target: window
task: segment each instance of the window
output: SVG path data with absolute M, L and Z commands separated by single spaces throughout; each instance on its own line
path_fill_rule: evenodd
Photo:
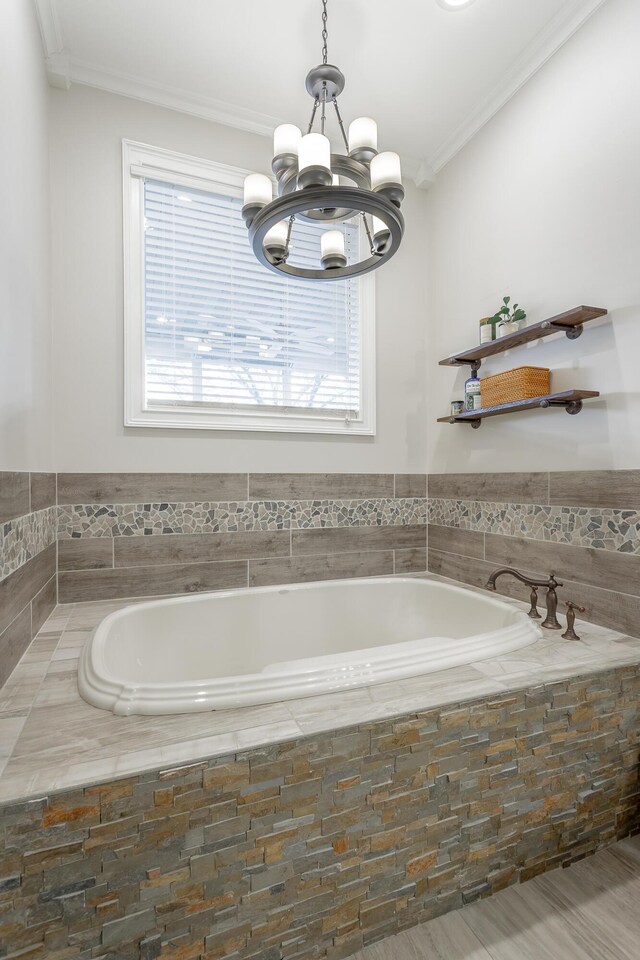
M 124 179 L 125 319 L 125 425 L 189 428 L 368 434 L 374 433 L 374 276 L 318 284 L 279 276 L 263 267 L 254 257 L 241 214 L 244 171 L 125 141 L 123 145 Z M 294 229 L 291 262 L 301 265 L 317 264 L 321 233 L 329 226 L 297 219 Z M 359 217 L 343 225 L 347 255 L 357 259 L 362 241 Z

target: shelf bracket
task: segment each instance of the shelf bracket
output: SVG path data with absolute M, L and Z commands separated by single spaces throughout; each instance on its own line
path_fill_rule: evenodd
M 566 412 L 570 415 L 577 415 L 582 410 L 583 404 L 581 400 L 574 400 L 576 401 L 571 401 L 565 404 L 565 408 Z
M 462 360 L 455 358 L 455 364 L 461 367 L 467 365 L 471 366 L 471 375 L 477 377 L 479 369 L 481 365 L 481 359 L 466 359 Z
M 560 331 L 564 330 L 566 337 L 570 340 L 577 340 L 582 335 L 584 328 L 582 324 L 574 325 L 568 325 L 556 322 L 543 324 L 543 327 L 552 327 Z
M 449 424 L 461 423 L 465 423 L 471 426 L 472 429 L 479 429 L 482 423 L 482 419 L 468 419 L 460 420 L 453 416 L 449 418 Z

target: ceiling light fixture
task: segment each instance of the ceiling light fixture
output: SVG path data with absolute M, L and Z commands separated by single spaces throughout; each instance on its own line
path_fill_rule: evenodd
M 327 0 L 322 0 L 322 63 L 311 70 L 306 79 L 306 89 L 314 100 L 306 135 L 294 124 L 281 124 L 274 132 L 274 155 L 272 166 L 278 185 L 278 197 L 273 200 L 272 183 L 267 175 L 251 174 L 245 178 L 243 214 L 255 256 L 265 266 L 278 273 L 309 280 L 337 280 L 368 273 L 389 260 L 398 250 L 404 231 L 404 220 L 399 208 L 404 196 L 399 156 L 392 152 L 377 152 L 377 123 L 369 117 L 356 118 L 350 125 L 347 136 L 338 105 L 338 97 L 344 89 L 345 79 L 338 67 L 327 62 Z M 348 263 L 345 252 L 344 235 L 340 230 L 331 229 L 322 234 L 318 269 L 302 268 L 288 262 L 295 218 L 338 224 L 358 216 L 362 218 L 370 254 L 360 262 Z M 346 153 L 333 153 L 326 133 L 327 109 L 332 105 Z M 319 113 L 319 132 L 313 129 Z
M 448 11 L 459 10 L 472 4 L 475 0 L 437 0 L 438 4 L 444 9 Z

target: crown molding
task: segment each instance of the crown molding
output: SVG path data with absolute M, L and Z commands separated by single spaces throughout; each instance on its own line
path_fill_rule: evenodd
M 101 67 L 85 61 L 70 57 L 68 61 L 69 67 L 69 78 L 71 82 L 93 87 L 109 92 L 174 110 L 262 136 L 272 137 L 274 127 L 285 121 L 267 114 L 231 105 L 216 99 L 198 95 L 186 90 Z
M 78 83 L 194 116 L 257 135 L 271 137 L 274 127 L 286 121 L 280 118 L 244 108 L 168 85 L 112 70 L 66 54 L 55 0 L 34 0 L 43 46 L 49 83 L 55 87 L 68 90 L 72 83 Z M 427 158 L 402 157 L 403 172 L 418 188 L 429 189 L 438 173 L 607 0 L 564 0 L 562 9 L 527 46 L 519 58 L 518 63 L 470 113 L 449 137 Z
M 607 0 L 590 0 L 585 4 L 584 0 L 565 0 L 561 10 L 527 46 L 521 55 L 517 64 L 494 88 L 489 95 L 480 101 L 450 136 L 446 138 L 427 160 L 436 175 L 480 130 L 543 66 Z
M 63 52 L 63 39 L 55 0 L 33 0 L 46 60 Z
M 67 90 L 73 82 L 191 115 L 243 131 L 271 138 L 275 127 L 287 121 L 281 118 L 231 105 L 215 99 L 196 95 L 189 91 L 100 67 L 88 62 L 60 54 L 47 58 L 47 72 L 50 84 Z M 421 160 L 403 155 L 402 160 L 404 175 L 419 187 L 418 178 L 423 165 Z M 50 3 L 54 0 L 40 0 Z

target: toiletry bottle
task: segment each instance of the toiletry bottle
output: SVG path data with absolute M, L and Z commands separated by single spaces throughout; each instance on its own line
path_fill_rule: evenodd
M 494 328 L 489 317 L 481 319 L 480 324 L 480 344 L 491 342 L 494 338 Z
M 471 411 L 480 409 L 481 404 L 480 381 L 475 372 L 472 372 L 472 375 L 465 381 L 465 411 Z

